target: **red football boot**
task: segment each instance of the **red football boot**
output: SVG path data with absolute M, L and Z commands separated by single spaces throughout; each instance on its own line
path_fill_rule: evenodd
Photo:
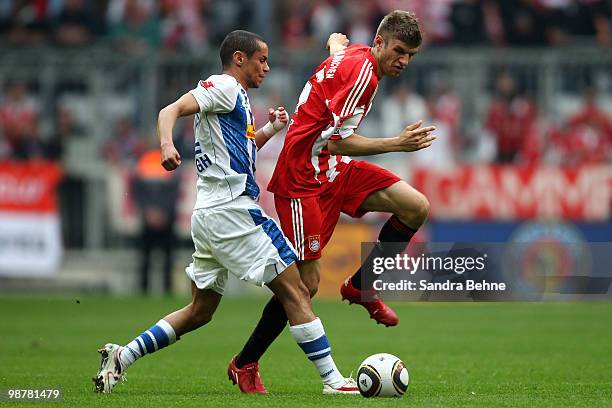
M 245 393 L 260 394 L 267 394 L 268 392 L 262 382 L 258 369 L 258 363 L 256 362 L 247 364 L 240 368 L 236 367 L 236 356 L 234 356 L 228 367 L 228 378 L 234 385 L 238 385 L 241 392 Z
M 341 286 L 340 291 L 343 300 L 348 300 L 350 304 L 354 303 L 359 304 L 368 310 L 371 318 L 377 321 L 378 324 L 383 324 L 388 327 L 397 325 L 399 321 L 397 314 L 381 300 L 376 291 L 372 289 L 365 291 L 355 288 L 352 283 L 349 276 Z

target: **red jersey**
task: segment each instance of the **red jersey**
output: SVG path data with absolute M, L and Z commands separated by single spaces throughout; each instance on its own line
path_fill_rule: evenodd
M 347 156 L 330 155 L 327 144 L 329 140 L 343 139 L 353 134 L 369 110 L 376 93 L 379 79 L 376 62 L 370 51 L 370 46 L 354 45 L 327 58 L 309 79 L 300 95 L 296 109 L 289 126 L 285 141 L 268 188 L 272 193 L 285 197 L 298 198 L 318 195 L 326 183 L 333 181 L 337 175 L 351 159 Z

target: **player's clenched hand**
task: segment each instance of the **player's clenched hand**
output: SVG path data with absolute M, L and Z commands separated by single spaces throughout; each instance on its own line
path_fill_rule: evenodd
M 174 145 L 170 144 L 166 144 L 161 146 L 161 165 L 168 171 L 176 170 L 175 169 L 180 166 L 181 162 L 181 158 L 179 153 L 176 149 Z
M 345 49 L 349 43 L 349 39 L 344 34 L 340 33 L 332 33 L 329 38 L 327 44 L 327 48 L 330 52 L 330 54 L 334 54 L 339 51 Z
M 272 125 L 275 132 L 277 132 L 281 130 L 287 125 L 288 121 L 288 115 L 284 107 L 280 106 L 275 110 L 271 108 L 269 110 L 269 121 Z
M 398 140 L 401 151 L 405 151 L 407 152 L 420 150 L 429 147 L 437 137 L 429 133 L 435 130 L 435 126 L 419 127 L 422 125 L 422 121 L 420 120 L 406 127 L 398 136 Z

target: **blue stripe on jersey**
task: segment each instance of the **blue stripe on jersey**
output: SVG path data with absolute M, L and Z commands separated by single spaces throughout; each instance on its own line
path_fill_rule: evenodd
M 270 238 L 273 244 L 276 248 L 282 260 L 288 265 L 297 260 L 297 255 L 288 244 L 284 235 L 273 220 L 263 215 L 259 209 L 248 209 L 249 212 L 256 225 L 261 225 L 264 231 Z
M 217 114 L 219 121 L 224 141 L 229 153 L 231 169 L 240 174 L 246 174 L 247 176 L 245 192 L 250 196 L 257 198 L 260 193 L 259 188 L 255 181 L 254 174 L 254 169 L 255 155 L 252 156 L 253 164 L 251 162 L 249 149 L 255 144 L 251 140 L 246 137 L 247 121 L 247 113 L 243 103 L 241 94 L 239 92 L 234 110 L 226 114 Z
M 257 152 L 256 143 L 253 143 L 252 146 L 252 156 L 251 156 L 253 159 L 252 168 L 252 172 L 254 178 L 256 170 L 255 164 Z

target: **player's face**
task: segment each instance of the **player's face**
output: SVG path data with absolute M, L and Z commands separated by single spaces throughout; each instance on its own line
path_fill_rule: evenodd
M 268 48 L 266 44 L 262 42 L 259 42 L 259 49 L 255 51 L 251 57 L 245 60 L 244 64 L 241 67 L 245 76 L 249 88 L 257 88 L 260 86 L 270 69 L 268 65 Z
M 418 47 L 412 48 L 402 41 L 395 38 L 390 38 L 389 40 L 385 40 L 381 37 L 377 36 L 375 45 L 380 46 L 379 69 L 383 75 L 395 77 L 399 76 L 410 62 L 419 49 Z

